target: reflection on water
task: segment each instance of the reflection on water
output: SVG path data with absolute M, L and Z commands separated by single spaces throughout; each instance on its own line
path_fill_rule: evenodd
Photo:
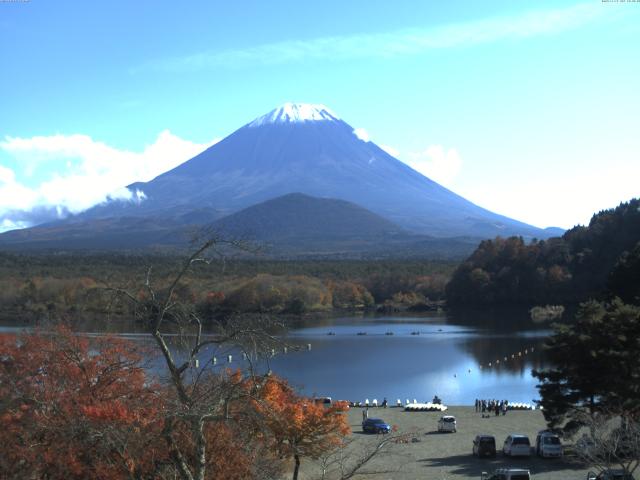
M 492 328 L 478 327 L 479 322 L 453 315 L 449 318 L 441 316 L 421 317 L 355 317 L 328 319 L 290 331 L 287 343 L 300 347 L 298 351 L 289 350 L 287 354 L 280 353 L 257 364 L 259 371 L 265 372 L 270 369 L 275 373 L 286 378 L 306 394 L 358 401 L 387 398 L 391 404 L 400 399 L 430 400 L 436 394 L 448 404 L 473 404 L 475 398 L 489 398 L 508 399 L 513 402 L 530 402 L 538 396 L 531 370 L 544 365 L 542 344 L 549 331 L 530 324 L 525 331 L 512 328 L 515 322 L 505 318 L 486 323 Z M 200 363 L 204 365 L 216 356 L 216 367 L 242 368 L 247 366 L 239 350 L 228 349 L 209 349 L 202 353 Z M 137 341 L 150 342 L 150 337 L 136 334 L 142 330 L 130 324 L 114 323 L 100 325 L 88 323 L 79 327 L 88 332 L 118 332 Z M 151 359 L 153 371 L 160 372 L 163 364 L 160 358 Z M 179 345 L 174 346 L 179 356 Z M 227 355 L 233 355 L 230 364 Z
M 473 404 L 475 398 L 506 398 L 512 401 L 530 402 L 537 397 L 536 382 L 530 375 L 531 369 L 542 367 L 542 344 L 548 330 L 530 330 L 520 333 L 451 324 L 443 317 L 427 318 L 380 317 L 373 319 L 336 319 L 333 324 L 296 330 L 289 335 L 293 342 L 312 343 L 312 350 L 274 357 L 269 363 L 273 371 L 285 377 L 309 394 L 325 395 L 355 401 L 385 397 L 392 402 L 415 398 L 419 401 L 430 400 L 436 394 L 450 404 Z

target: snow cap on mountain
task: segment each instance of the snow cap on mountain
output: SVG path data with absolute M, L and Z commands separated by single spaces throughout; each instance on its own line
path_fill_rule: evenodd
M 298 123 L 310 121 L 335 121 L 340 119 L 337 115 L 324 105 L 318 104 L 290 103 L 286 103 L 263 116 L 257 118 L 248 125 L 250 127 L 255 127 L 268 124 L 287 123 Z

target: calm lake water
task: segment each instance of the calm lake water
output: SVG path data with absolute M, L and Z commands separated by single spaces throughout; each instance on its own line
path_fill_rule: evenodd
M 265 372 L 269 369 L 288 380 L 306 394 L 358 401 L 387 398 L 391 404 L 398 400 L 430 401 L 436 393 L 448 405 L 473 404 L 475 398 L 490 398 L 507 399 L 511 402 L 531 402 L 539 396 L 530 370 L 544 366 L 542 343 L 550 332 L 534 325 L 516 327 L 514 318 L 504 315 L 481 321 L 483 327 L 472 326 L 478 318 L 451 315 L 418 317 L 396 316 L 352 317 L 324 319 L 312 325 L 294 329 L 288 334 L 287 343 L 302 347 L 297 351 L 279 352 L 271 358 L 260 363 L 258 369 Z M 208 351 L 203 356 L 216 355 L 218 366 L 243 367 L 244 361 L 237 351 Z M 151 339 L 122 324 L 108 329 L 145 343 Z M 80 326 L 86 331 L 96 331 L 94 323 Z M 2 329 L 11 330 L 22 327 L 5 323 Z M 154 368 L 161 372 L 162 362 L 156 358 Z M 226 363 L 229 352 L 233 355 L 232 363 Z
M 332 324 L 300 329 L 290 333 L 292 341 L 312 344 L 312 350 L 278 355 L 270 360 L 271 369 L 302 389 L 305 393 L 355 401 L 387 398 L 392 404 L 398 399 L 404 400 L 430 401 L 436 393 L 448 405 L 474 404 L 475 398 L 506 398 L 513 402 L 530 402 L 538 396 L 531 370 L 543 366 L 542 343 L 549 334 L 548 330 L 527 330 L 519 332 L 475 328 L 453 324 L 444 317 L 420 318 L 394 317 L 380 317 L 359 319 L 349 318 L 335 319 Z

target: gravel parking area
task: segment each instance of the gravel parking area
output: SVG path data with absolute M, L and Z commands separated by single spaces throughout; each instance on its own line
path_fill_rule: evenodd
M 431 479 L 438 480 L 479 479 L 483 471 L 491 472 L 497 468 L 512 466 L 529 469 L 534 480 L 585 480 L 589 468 L 569 456 L 559 459 L 544 459 L 533 456 L 529 458 L 514 458 L 504 457 L 501 452 L 502 444 L 507 435 L 514 433 L 527 434 L 534 446 L 536 433 L 546 427 L 541 411 L 510 411 L 504 416 L 485 418 L 472 407 L 450 407 L 446 413 L 457 417 L 457 433 L 437 433 L 437 422 L 441 415 L 439 412 L 406 412 L 401 408 L 369 408 L 369 417 L 379 417 L 397 428 L 398 433 L 411 433 L 409 443 L 400 443 L 391 445 L 388 452 L 375 458 L 366 471 L 384 472 L 354 477 L 362 479 Z M 362 409 L 353 407 L 349 413 L 353 442 L 350 448 L 352 455 L 357 455 L 376 442 L 376 435 L 361 433 Z M 498 453 L 496 459 L 479 459 L 472 455 L 472 442 L 476 435 L 482 433 L 495 436 Z M 303 459 L 301 477 L 306 479 L 319 478 L 320 469 L 311 460 Z

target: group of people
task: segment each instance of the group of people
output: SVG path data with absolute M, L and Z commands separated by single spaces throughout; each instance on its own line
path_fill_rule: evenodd
M 508 409 L 508 400 L 500 400 L 492 399 L 488 400 L 480 399 L 475 399 L 475 412 L 481 412 L 483 416 L 493 413 L 497 416 L 499 416 L 501 412 L 505 416 Z

